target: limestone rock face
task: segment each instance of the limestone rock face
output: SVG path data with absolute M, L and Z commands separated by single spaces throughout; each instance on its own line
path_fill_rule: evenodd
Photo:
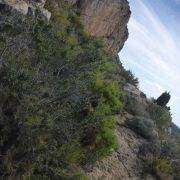
M 128 0 L 86 0 L 82 5 L 82 14 L 84 15 L 85 19 L 85 25 L 86 31 L 90 33 L 91 35 L 99 37 L 103 37 L 107 43 L 108 48 L 113 52 L 116 53 L 120 50 L 121 50 L 123 46 L 125 41 L 127 40 L 128 36 L 127 24 L 130 16 L 130 12 L 129 5 L 127 1 Z
M 115 54 L 117 54 L 122 48 L 124 44 L 128 37 L 128 33 L 127 24 L 129 20 L 131 14 L 129 4 L 127 0 L 66 0 L 69 2 L 82 14 L 84 18 L 85 30 L 91 35 L 96 37 L 100 37 L 104 38 L 105 41 L 109 50 Z

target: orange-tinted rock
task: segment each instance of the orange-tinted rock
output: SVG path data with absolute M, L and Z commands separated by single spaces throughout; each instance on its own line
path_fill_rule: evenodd
M 85 29 L 89 34 L 94 36 L 96 37 L 100 37 L 104 38 L 105 41 L 109 50 L 110 50 L 115 54 L 117 54 L 122 48 L 124 44 L 128 37 L 128 33 L 127 24 L 129 20 L 131 14 L 129 4 L 127 0 L 66 0 L 69 2 L 75 7 L 75 9 L 79 11 L 83 16 L 84 17 Z

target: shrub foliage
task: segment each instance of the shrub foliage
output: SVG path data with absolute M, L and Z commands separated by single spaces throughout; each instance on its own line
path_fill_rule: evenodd
M 1 54 L 0 65 L 0 95 L 1 99 L 0 106 L 0 151 L 1 155 L 0 174 L 1 178 L 20 179 L 58 179 L 67 177 L 85 179 L 84 175 L 77 174 L 80 166 L 85 164 L 91 160 L 93 162 L 108 155 L 117 145 L 116 138 L 114 134 L 115 116 L 120 110 L 122 106 L 122 97 L 120 83 L 117 77 L 116 60 L 107 53 L 103 46 L 103 41 L 92 38 L 84 33 L 80 16 L 71 12 L 67 4 L 63 1 L 59 2 L 59 7 L 54 7 L 52 1 L 48 1 L 46 7 L 52 10 L 52 18 L 50 24 L 45 24 L 41 19 L 37 13 L 35 18 L 27 17 L 23 17 L 19 14 L 1 14 L 0 43 L 0 50 Z
M 132 119 L 126 121 L 126 124 L 132 129 L 140 135 L 146 138 L 151 139 L 155 137 L 154 131 L 155 127 L 155 126 L 152 120 L 151 119 L 147 119 L 143 117 L 136 117 Z
M 163 93 L 162 94 L 160 97 L 159 96 L 155 102 L 160 106 L 165 107 L 166 107 L 166 106 L 168 103 L 171 97 L 170 94 L 171 93 L 165 92 Z

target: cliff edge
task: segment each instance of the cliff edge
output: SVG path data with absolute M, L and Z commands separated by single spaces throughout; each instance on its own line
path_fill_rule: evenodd
M 71 4 L 73 10 L 81 14 L 83 18 L 86 32 L 93 36 L 103 38 L 106 43 L 107 47 L 112 53 L 116 54 L 123 48 L 124 44 L 128 37 L 128 33 L 127 24 L 129 20 L 131 12 L 130 9 L 129 4 L 127 0 L 67 0 L 65 1 Z M 33 15 L 36 9 L 40 9 L 42 15 L 46 21 L 49 21 L 51 16 L 51 12 L 44 8 L 46 1 L 44 0 L 0 0 L 0 4 L 5 5 L 22 13 L 23 14 L 29 14 Z M 56 0 L 51 2 L 59 3 Z
M 96 37 L 100 37 L 104 39 L 107 45 L 108 49 L 112 51 L 115 55 L 116 54 L 122 49 L 124 44 L 128 37 L 128 33 L 127 24 L 129 20 L 131 12 L 130 9 L 129 4 L 127 0 L 73 0 L 69 0 L 67 1 L 71 2 L 75 10 L 80 12 L 81 14 L 84 18 L 85 30 L 91 35 Z

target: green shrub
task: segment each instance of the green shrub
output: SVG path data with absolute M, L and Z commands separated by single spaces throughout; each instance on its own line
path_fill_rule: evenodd
M 154 138 L 155 134 L 154 135 L 155 126 L 152 120 L 151 119 L 147 119 L 143 117 L 136 117 L 132 119 L 126 121 L 126 124 L 137 133 L 142 136 L 149 139 Z
M 147 155 L 149 156 L 145 156 L 143 159 L 147 164 L 151 171 L 157 175 L 158 176 L 160 176 L 162 174 L 171 174 L 173 171 L 172 160 L 170 158 L 162 156 L 157 156 Z
M 159 96 L 155 102 L 158 103 L 156 104 L 163 107 L 167 107 L 166 106 L 168 103 L 170 99 L 171 98 L 170 93 L 166 92 L 164 92 L 160 97 Z
M 81 162 L 84 155 L 83 149 L 81 147 L 80 143 L 76 140 L 72 141 L 71 141 L 65 144 L 60 148 L 60 152 L 64 153 L 62 155 L 62 156 L 64 160 L 68 163 L 73 164 L 79 164 Z
M 122 107 L 122 103 L 121 98 L 122 100 L 122 95 L 116 82 L 114 82 L 109 80 L 105 80 L 97 79 L 93 82 L 91 87 L 95 94 L 96 92 L 97 94 L 102 101 L 110 106 L 110 113 L 112 112 L 116 112 L 120 111 L 121 107 Z
M 96 158 L 94 159 L 100 159 L 105 157 L 115 150 L 118 146 L 117 140 L 115 134 L 114 135 L 114 130 L 106 127 L 101 127 L 99 131 L 96 136 L 95 142 L 95 146 L 96 148 L 95 152 L 93 156 Z
M 157 172 L 168 173 L 168 174 L 172 172 L 172 162 L 169 158 L 165 157 L 155 157 L 153 161 L 153 164 L 152 164 L 155 171 Z
M 121 72 L 120 73 L 123 83 L 123 84 L 127 84 L 128 83 L 133 85 L 137 87 L 139 83 L 139 81 L 130 70 L 127 70 L 123 67 L 121 67 Z
M 163 128 L 169 127 L 171 123 L 172 119 L 170 112 L 165 108 L 153 103 L 151 103 L 148 108 L 149 109 L 147 109 L 150 115 L 150 118 L 153 119 L 159 129 L 163 130 Z
M 97 116 L 95 117 L 100 117 L 99 121 L 100 123 L 99 130 L 97 133 L 95 142 L 96 142 L 95 146 L 97 147 L 96 155 L 98 159 L 107 155 L 114 149 L 117 147 L 117 142 L 116 138 L 114 134 L 115 122 L 116 122 L 115 117 L 111 116 L 114 115 L 120 111 L 122 107 L 122 95 L 116 83 L 111 81 L 97 79 L 92 85 L 92 89 L 94 93 L 96 93 L 99 98 L 100 99 L 98 104 L 93 113 Z
M 150 118 L 150 116 L 147 110 L 146 111 L 146 106 L 143 104 L 137 101 L 135 98 L 127 96 L 126 98 L 125 105 L 124 109 L 129 113 L 135 116 L 141 116 L 146 118 Z
M 110 128 L 111 129 L 115 128 L 116 122 L 116 120 L 114 116 L 110 117 L 112 116 L 104 118 L 101 122 L 101 126 L 104 127 Z
M 102 41 L 89 36 L 85 34 L 81 22 L 81 18 L 69 10 L 67 3 L 59 2 L 60 7 L 54 7 L 52 2 L 48 1 L 47 7 L 51 9 L 52 17 L 49 24 L 44 23 L 37 13 L 35 19 L 19 16 L 18 19 L 23 19 L 17 23 L 13 17 L 12 27 L 6 32 L 0 34 L 4 41 L 0 43 L 0 50 L 3 50 L 5 43 L 10 41 L 11 37 L 9 30 L 16 29 L 20 25 L 21 31 L 13 35 L 13 39 L 16 43 L 6 50 L 2 58 L 6 64 L 5 72 L 1 73 L 0 82 L 2 85 L 0 91 L 0 97 L 4 97 L 0 103 L 0 152 L 3 156 L 0 166 L 0 176 L 6 179 L 29 179 L 36 177 L 40 179 L 62 179 L 66 177 L 72 177 L 81 166 L 86 164 L 86 160 L 92 157 L 93 162 L 106 156 L 117 146 L 116 138 L 114 134 L 115 124 L 115 115 L 121 110 L 123 101 L 119 80 L 116 67 L 116 60 L 104 49 Z M 9 13 L 6 17 L 2 16 L 2 21 L 6 24 L 11 15 Z
M 156 175 L 158 179 L 163 179 L 166 177 L 171 176 L 173 175 L 174 177 L 178 176 L 178 172 L 179 166 L 175 166 L 177 165 L 176 162 L 178 162 L 178 157 L 176 157 L 174 153 L 176 147 L 168 140 L 160 140 L 156 138 L 153 141 L 147 142 L 141 145 L 139 149 L 139 157 L 144 161 L 145 165 L 145 171 L 147 171 Z

